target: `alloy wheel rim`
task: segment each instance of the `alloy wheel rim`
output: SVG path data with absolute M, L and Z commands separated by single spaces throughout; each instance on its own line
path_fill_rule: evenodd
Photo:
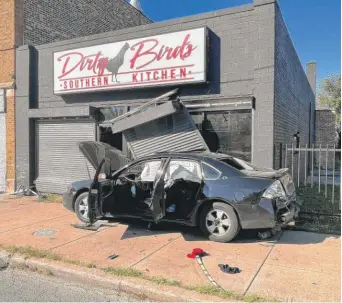
M 85 197 L 79 204 L 79 212 L 82 218 L 87 219 L 88 219 L 88 197 Z
M 207 214 L 206 219 L 206 227 L 208 231 L 212 234 L 220 236 L 226 235 L 225 234 L 229 231 L 230 227 L 230 221 L 229 217 L 226 212 L 217 209 L 213 209 Z

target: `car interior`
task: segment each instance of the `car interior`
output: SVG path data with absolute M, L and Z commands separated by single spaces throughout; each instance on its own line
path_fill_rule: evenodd
M 162 164 L 162 159 L 154 159 L 140 162 L 128 168 L 124 171 L 114 180 L 110 180 L 107 188 L 103 188 L 101 196 L 106 198 L 103 201 L 103 211 L 115 214 L 146 215 L 151 215 L 151 209 L 153 209 L 152 198 L 157 173 Z M 196 203 L 196 199 L 202 185 L 201 168 L 199 162 L 188 160 L 171 160 L 167 168 L 164 180 L 164 184 L 165 194 L 164 192 L 166 212 L 165 219 L 182 220 L 186 219 L 191 213 Z M 112 185 L 113 190 L 109 189 Z M 110 193 L 112 191 L 109 195 L 104 192 Z

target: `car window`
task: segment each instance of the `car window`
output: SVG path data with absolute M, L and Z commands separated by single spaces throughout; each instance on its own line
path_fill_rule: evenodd
M 129 176 L 130 179 L 138 180 L 144 182 L 154 182 L 156 176 L 159 169 L 161 165 L 161 160 L 153 160 L 149 161 L 146 161 L 138 163 L 128 168 L 120 174 L 122 175 L 120 176 Z
M 203 174 L 205 180 L 216 180 L 220 177 L 221 173 L 220 171 L 209 165 L 204 162 L 202 162 Z
M 202 177 L 201 176 L 201 171 L 199 163 L 195 161 L 189 160 L 171 160 L 167 169 L 165 177 L 165 181 L 182 179 L 186 181 L 199 182 L 201 182 Z

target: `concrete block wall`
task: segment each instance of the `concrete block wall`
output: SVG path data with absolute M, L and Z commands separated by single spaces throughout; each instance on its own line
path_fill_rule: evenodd
M 71 1 L 61 0 L 20 0 L 24 2 L 23 12 L 25 25 L 24 27 L 23 44 L 31 44 L 36 45 L 100 33 L 151 23 L 152 21 L 141 12 L 133 7 L 126 0 L 75 0 Z
M 26 187 L 33 184 L 29 183 L 31 170 L 35 165 L 34 161 L 30 161 L 30 154 L 34 154 L 34 149 L 31 149 L 30 142 L 30 121 L 28 117 L 30 98 L 28 92 L 30 92 L 30 64 L 32 60 L 32 47 L 22 46 L 17 49 L 16 56 L 16 64 L 21 66 L 21 68 L 17 69 L 16 82 L 17 86 L 16 97 L 16 105 L 15 109 L 16 113 L 16 149 L 16 183 L 17 187 L 22 185 Z
M 254 83 L 253 94 L 256 100 L 256 108 L 253 119 L 252 138 L 252 162 L 260 166 L 269 167 L 273 166 L 274 123 L 274 78 L 275 70 L 274 63 L 275 50 L 274 46 L 275 34 L 275 1 L 269 0 L 257 0 L 255 3 L 255 24 L 256 32 L 254 38 L 255 47 L 254 48 Z
M 275 53 L 274 112 L 274 144 L 278 147 L 280 143 L 292 143 L 294 134 L 300 131 L 300 144 L 307 144 L 312 143 L 312 137 L 314 133 L 314 128 L 315 96 L 308 80 L 289 34 L 278 5 L 276 5 L 275 20 Z M 279 165 L 279 151 L 277 148 L 277 152 L 274 158 L 276 169 Z M 311 138 L 309 138 L 309 124 L 311 120 Z M 311 105 L 311 113 L 310 110 L 310 103 Z

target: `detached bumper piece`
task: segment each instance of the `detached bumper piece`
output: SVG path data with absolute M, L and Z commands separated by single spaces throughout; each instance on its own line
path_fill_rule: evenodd
M 289 205 L 289 206 L 284 209 L 279 215 L 278 213 L 278 218 L 280 224 L 285 225 L 290 222 L 291 222 L 297 218 L 298 218 L 298 216 L 300 209 L 297 203 L 293 202 Z
M 88 224 L 76 223 L 74 224 L 70 224 L 75 228 L 87 230 L 96 231 L 102 226 L 100 225 Z

